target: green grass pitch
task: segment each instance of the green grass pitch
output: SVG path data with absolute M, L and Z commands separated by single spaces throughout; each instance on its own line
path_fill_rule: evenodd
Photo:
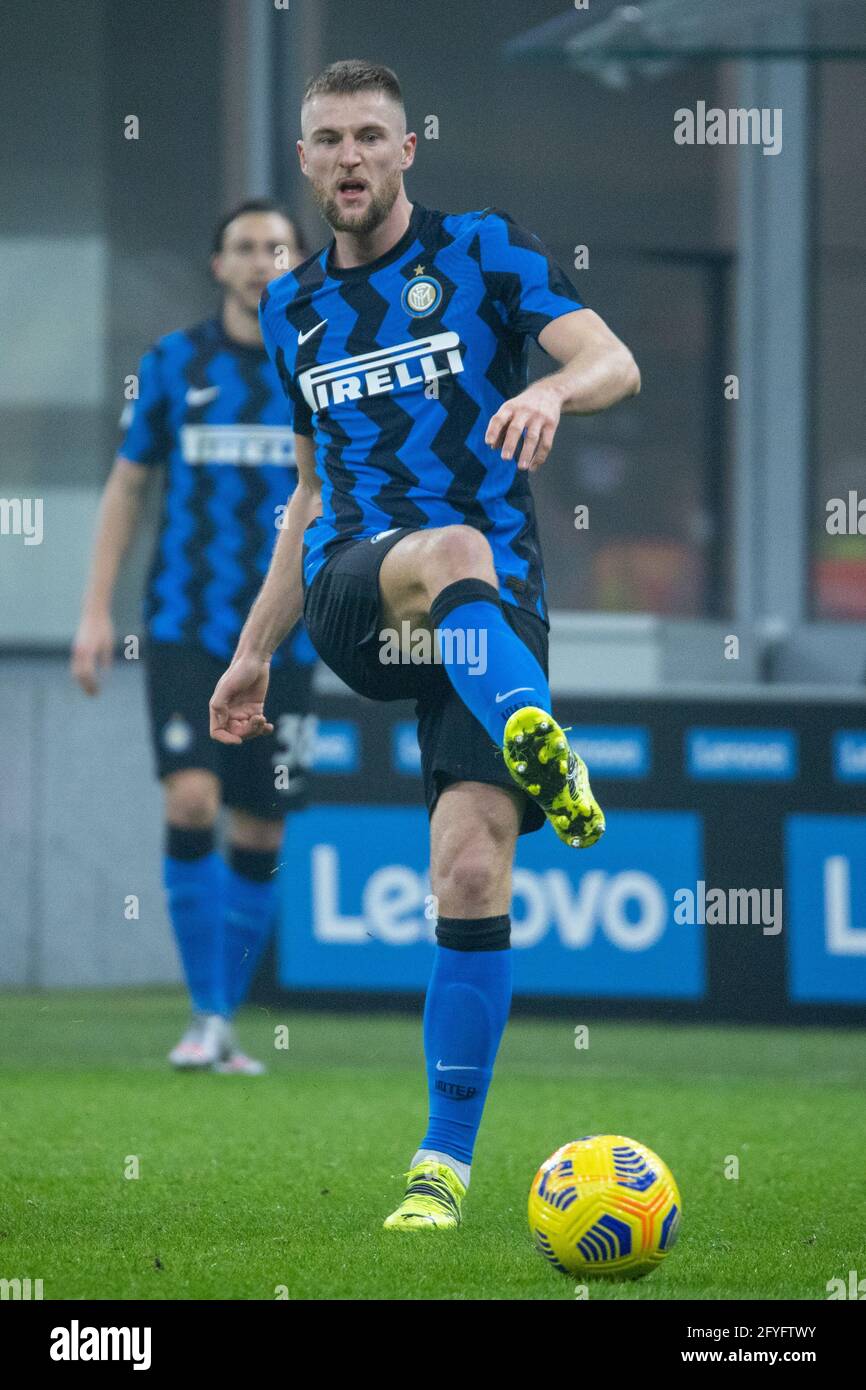
M 856 1031 L 770 1030 L 589 1022 L 589 1050 L 574 1049 L 574 1022 L 514 1020 L 507 1031 L 480 1136 L 464 1224 L 457 1232 L 403 1234 L 382 1231 L 381 1222 L 403 1194 L 401 1175 L 424 1128 L 420 1019 L 248 1009 L 241 1019 L 241 1040 L 271 1068 L 263 1079 L 173 1074 L 163 1059 L 185 1023 L 184 1001 L 174 990 L 5 995 L 0 1001 L 0 1143 L 4 1168 L 0 1210 L 0 1277 L 42 1279 L 45 1298 L 273 1299 L 282 1285 L 291 1299 L 572 1299 L 575 1289 L 532 1249 L 526 1222 L 527 1189 L 538 1164 L 566 1140 L 591 1132 L 619 1132 L 648 1144 L 666 1159 L 680 1184 L 685 1212 L 678 1245 L 661 1268 L 637 1284 L 590 1284 L 590 1299 L 825 1299 L 827 1281 L 864 1265 L 859 1221 L 866 1037 Z M 274 1050 L 274 1028 L 289 1028 L 288 1050 Z M 739 1179 L 724 1177 L 728 1155 L 740 1158 Z M 139 1159 L 139 1178 L 124 1177 L 131 1155 Z

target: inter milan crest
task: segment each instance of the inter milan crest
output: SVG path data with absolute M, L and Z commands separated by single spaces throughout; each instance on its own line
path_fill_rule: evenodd
M 188 722 L 178 713 L 174 713 L 162 728 L 161 734 L 164 747 L 170 752 L 176 755 L 182 754 L 188 751 L 194 740 L 194 731 Z
M 430 275 L 415 272 L 415 277 L 405 285 L 402 295 L 402 304 L 405 311 L 413 317 L 424 317 L 434 312 L 442 301 L 443 292 L 441 284 Z M 418 267 L 419 272 L 424 268 Z

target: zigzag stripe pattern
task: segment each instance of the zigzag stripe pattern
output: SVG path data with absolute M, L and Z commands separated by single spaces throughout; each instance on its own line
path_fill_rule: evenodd
M 645 1191 L 657 1181 L 659 1175 L 650 1166 L 643 1155 L 628 1146 L 614 1146 L 613 1150 L 615 1174 L 618 1184 L 635 1191 Z
M 573 1176 L 573 1162 L 568 1159 L 560 1162 L 551 1170 L 543 1174 L 538 1190 L 540 1197 L 550 1205 L 561 1211 L 567 1211 L 577 1198 L 578 1194 L 576 1186 L 572 1185 L 561 1187 L 557 1185 L 557 1180 L 564 1177 Z
M 277 448 L 275 441 L 287 438 L 292 419 L 277 374 L 264 352 L 234 344 L 226 335 L 218 318 L 167 335 L 141 360 L 140 391 L 118 451 L 129 460 L 150 466 L 168 466 L 159 534 L 148 581 L 145 611 L 149 634 L 154 640 L 201 646 L 224 661 L 230 658 L 253 597 L 258 592 L 277 535 L 273 518 L 298 483 L 291 440 Z M 276 654 L 275 665 L 284 665 L 290 651 L 286 643 Z
M 526 389 L 528 342 L 552 320 L 582 307 L 577 293 L 536 237 L 524 232 L 503 212 L 490 208 L 462 214 L 444 214 L 415 205 L 404 237 L 372 266 L 340 269 L 330 262 L 328 247 L 271 285 L 261 307 L 264 338 L 292 404 L 296 429 L 315 438 L 319 474 L 323 479 L 321 515 L 304 536 L 304 572 L 308 586 L 335 550 L 351 539 L 401 527 L 418 529 L 466 523 L 484 534 L 491 546 L 504 602 L 547 618 L 540 544 L 528 476 L 485 442 L 486 423 L 503 402 Z M 427 313 L 409 316 L 403 291 L 420 276 L 439 286 L 439 297 Z M 318 322 L 323 330 L 308 338 Z
M 577 1243 L 577 1248 L 584 1260 L 590 1263 L 604 1262 L 629 1255 L 632 1249 L 631 1230 L 627 1224 L 606 1213 L 591 1227 Z
M 549 1239 L 540 1231 L 534 1228 L 533 1233 L 535 1246 L 544 1257 L 559 1271 L 565 1274 L 569 1272 L 565 1267 L 557 1258 L 550 1244 Z
M 676 1243 L 681 1215 L 679 1208 L 674 1204 L 664 1220 L 659 1243 L 659 1248 L 663 1251 L 667 1251 Z

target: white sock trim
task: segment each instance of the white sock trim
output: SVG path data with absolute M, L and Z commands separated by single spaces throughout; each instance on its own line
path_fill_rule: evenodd
M 445 1165 L 454 1171 L 465 1188 L 468 1188 L 470 1180 L 471 1166 L 443 1152 L 423 1149 L 417 1151 L 411 1161 L 411 1168 L 425 1161 L 434 1161 Z

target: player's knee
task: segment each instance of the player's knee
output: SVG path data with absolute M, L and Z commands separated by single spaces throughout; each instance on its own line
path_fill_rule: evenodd
M 453 853 L 444 861 L 445 865 L 437 877 L 438 895 L 447 901 L 466 904 L 466 915 L 473 915 L 473 904 L 484 905 L 500 891 L 501 873 L 493 848 L 478 841 L 461 847 L 454 847 Z
M 171 775 L 165 781 L 165 808 L 167 822 L 180 828 L 191 829 L 206 829 L 215 824 L 219 811 L 219 788 L 216 779 L 208 774 L 200 772 L 184 772 Z
M 453 582 L 461 578 L 482 578 L 491 583 L 496 583 L 492 551 L 489 543 L 483 533 L 468 525 L 455 525 L 437 529 L 429 538 L 426 548 L 425 577 L 429 591 L 434 594 L 441 590 L 443 578 L 446 582 Z

